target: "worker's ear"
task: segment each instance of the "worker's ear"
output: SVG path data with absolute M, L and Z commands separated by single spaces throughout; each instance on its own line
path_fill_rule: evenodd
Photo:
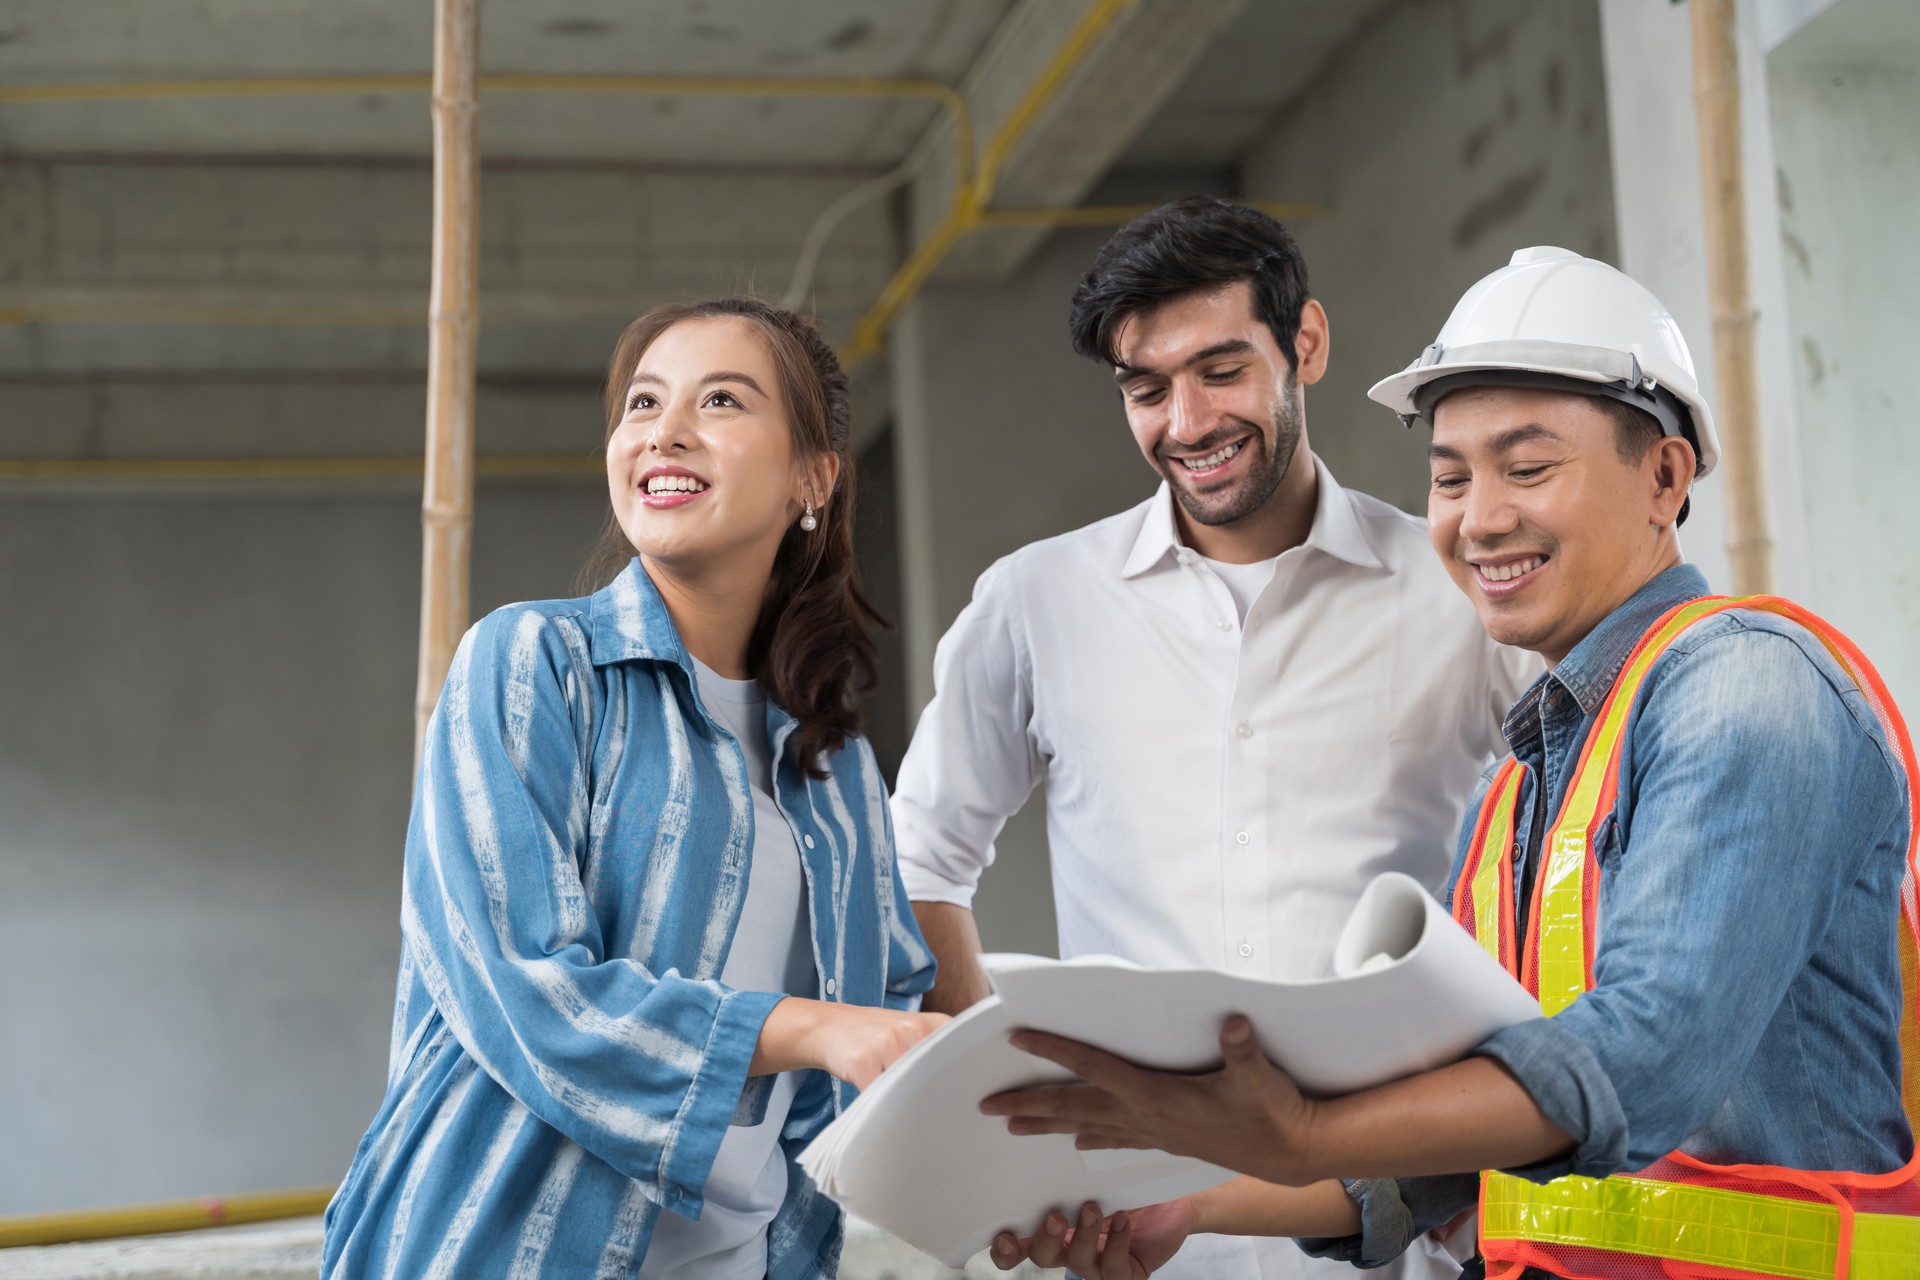
M 1650 522 L 1656 529 L 1665 530 L 1674 527 L 1687 500 L 1697 463 L 1693 447 L 1683 438 L 1676 436 L 1662 436 L 1651 445 L 1642 464 L 1650 487 L 1651 507 Z

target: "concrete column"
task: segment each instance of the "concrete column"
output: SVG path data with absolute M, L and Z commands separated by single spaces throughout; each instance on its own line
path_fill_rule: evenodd
M 1698 374 L 1711 403 L 1715 396 L 1699 167 L 1692 90 L 1690 23 L 1684 7 L 1640 4 L 1637 0 L 1601 0 L 1600 8 L 1621 268 L 1652 290 L 1674 314 L 1692 349 Z M 1821 585 L 1811 575 L 1789 352 L 1790 341 L 1772 136 L 1758 6 L 1742 0 L 1739 22 L 1748 233 L 1759 364 L 1760 424 L 1773 522 L 1775 579 L 1779 592 L 1818 606 Z M 1684 552 L 1719 590 L 1730 586 L 1730 568 L 1725 548 L 1723 493 L 1711 476 L 1696 491 L 1688 524 L 1681 535 Z

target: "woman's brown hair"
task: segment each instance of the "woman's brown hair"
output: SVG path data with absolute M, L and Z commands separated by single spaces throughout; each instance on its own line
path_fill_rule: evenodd
M 860 589 L 854 553 L 852 521 L 856 488 L 855 462 L 850 450 L 849 379 L 812 320 L 746 296 L 655 307 L 628 326 L 615 347 L 606 384 L 607 438 L 625 417 L 627 389 L 642 355 L 666 330 L 686 320 L 734 316 L 750 323 L 768 344 L 797 455 L 803 459 L 831 451 L 840 458 L 839 478 L 831 498 L 816 509 L 819 527 L 810 533 L 791 525 L 779 545 L 766 596 L 749 643 L 748 670 L 772 699 L 800 722 L 795 737 L 804 767 L 815 777 L 827 776 L 820 762 L 860 729 L 859 699 L 877 683 L 877 654 L 869 631 L 889 625 Z M 611 514 L 581 573 L 581 590 L 595 591 L 617 576 L 636 552 Z

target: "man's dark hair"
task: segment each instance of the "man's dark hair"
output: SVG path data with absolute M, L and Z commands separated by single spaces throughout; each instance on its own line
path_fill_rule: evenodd
M 1651 414 L 1635 406 L 1601 396 L 1591 396 L 1590 401 L 1610 419 L 1613 427 L 1615 447 L 1621 460 L 1629 464 L 1638 464 L 1665 434 L 1659 421 Z M 1683 501 L 1675 526 L 1684 524 L 1690 510 L 1690 495 Z M 1695 475 L 1700 470 L 1696 459 Z
M 1217 197 L 1194 195 L 1162 206 L 1121 227 L 1104 245 L 1073 297 L 1070 326 L 1074 349 L 1083 356 L 1118 366 L 1115 341 L 1125 319 L 1171 300 L 1245 280 L 1251 282 L 1255 315 L 1270 329 L 1291 370 L 1298 372 L 1295 338 L 1308 292 L 1306 267 L 1293 237 L 1280 222 L 1254 209 Z

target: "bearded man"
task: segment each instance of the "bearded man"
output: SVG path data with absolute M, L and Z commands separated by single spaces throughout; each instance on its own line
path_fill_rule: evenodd
M 1423 521 L 1339 484 L 1309 447 L 1304 392 L 1326 372 L 1331 332 L 1292 235 L 1267 215 L 1221 199 L 1187 198 L 1140 217 L 1108 240 L 1072 300 L 1073 346 L 1111 371 L 1133 440 L 1163 483 L 1146 502 L 1087 527 L 1025 547 L 990 567 L 935 654 L 936 691 L 901 767 L 893 809 L 903 880 L 940 969 L 924 1007 L 956 1014 L 987 994 L 971 900 L 1003 825 L 1043 780 L 1061 956 L 1111 953 L 1150 967 L 1211 967 L 1258 978 L 1295 979 L 1326 974 L 1336 933 L 1366 884 L 1381 871 L 1405 871 L 1437 890 L 1449 870 L 1452 836 L 1481 767 L 1502 747 L 1501 717 L 1540 668 L 1535 658 L 1492 642 L 1432 555 Z M 1163 1274 L 1281 1280 L 1348 1273 L 1345 1264 L 1307 1257 L 1286 1241 L 1208 1235 L 1190 1240 Z M 1437 1247 L 1394 1264 L 1407 1277 L 1448 1276 L 1458 1269 Z

